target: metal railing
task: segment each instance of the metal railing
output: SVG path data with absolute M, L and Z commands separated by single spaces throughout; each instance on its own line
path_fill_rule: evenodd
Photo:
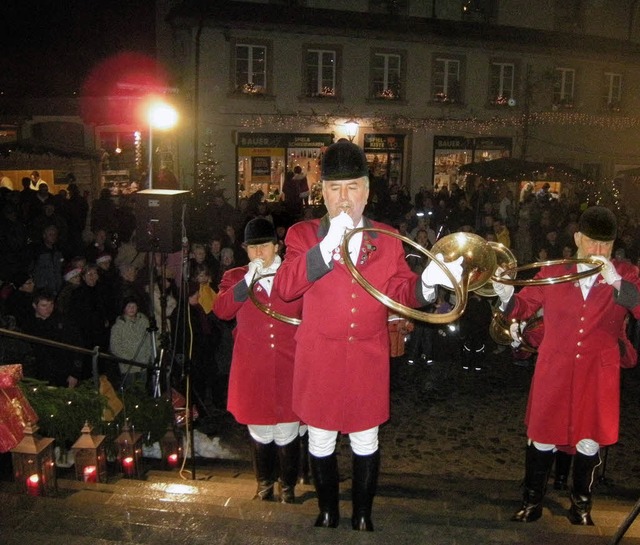
M 0 328 L 0 336 L 6 336 L 25 341 L 29 343 L 36 343 L 73 352 L 79 353 L 92 356 L 92 376 L 95 387 L 98 391 L 99 387 L 98 360 L 102 359 L 147 369 L 155 369 L 155 365 L 142 363 L 117 357 L 109 353 L 100 352 L 97 345 L 93 350 L 81 347 L 47 339 L 8 329 Z

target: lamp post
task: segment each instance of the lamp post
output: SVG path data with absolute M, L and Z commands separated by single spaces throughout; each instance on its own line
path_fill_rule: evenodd
M 359 126 L 358 122 L 352 119 L 344 123 L 344 128 L 348 138 L 351 143 L 354 139 L 356 137 L 358 132 Z
M 154 100 L 149 105 L 147 113 L 147 118 L 149 129 L 149 152 L 148 165 L 149 177 L 148 188 L 153 189 L 153 129 L 167 130 L 173 127 L 177 123 L 178 117 L 177 111 L 170 105 L 161 101 Z

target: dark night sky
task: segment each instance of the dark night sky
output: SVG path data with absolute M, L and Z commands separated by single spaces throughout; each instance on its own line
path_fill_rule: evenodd
M 95 64 L 119 52 L 134 51 L 153 55 L 155 40 L 154 27 L 155 19 L 154 0 L 1 0 L 0 5 L 0 18 L 3 28 L 0 34 L 0 91 L 5 97 L 24 96 L 71 96 L 80 90 L 82 82 Z

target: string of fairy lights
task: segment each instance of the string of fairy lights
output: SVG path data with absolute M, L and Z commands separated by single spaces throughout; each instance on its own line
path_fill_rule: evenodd
M 299 111 L 289 113 L 279 112 L 264 114 L 254 114 L 241 119 L 241 126 L 250 129 L 261 129 L 267 127 L 284 130 L 298 130 L 314 126 L 325 128 L 341 124 L 345 118 L 358 119 L 362 125 L 370 126 L 375 129 L 387 129 L 403 130 L 409 132 L 450 130 L 451 131 L 472 132 L 480 135 L 487 134 L 501 128 L 520 128 L 527 126 L 557 125 L 617 130 L 640 129 L 640 117 L 605 114 L 591 114 L 572 111 L 553 111 L 514 115 L 494 116 L 490 118 L 482 118 L 474 116 L 459 118 L 442 116 L 426 117 L 417 117 L 376 113 L 359 117 L 342 111 L 321 113 L 312 110 L 308 112 Z

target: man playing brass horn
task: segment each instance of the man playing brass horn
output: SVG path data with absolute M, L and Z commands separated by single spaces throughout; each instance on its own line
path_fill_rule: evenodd
M 369 193 L 368 165 L 363 150 L 344 139 L 328 147 L 323 157 L 321 170 L 322 192 L 328 214 L 322 218 L 293 224 L 286 236 L 287 255 L 274 279 L 274 287 L 285 301 L 303 297 L 302 322 L 297 331 L 293 395 L 293 410 L 309 427 L 309 447 L 312 471 L 320 512 L 314 526 L 336 528 L 339 523 L 339 480 L 335 448 L 338 433 L 349 434 L 353 454 L 352 497 L 352 529 L 360 531 L 373 531 L 371 513 L 379 469 L 378 426 L 389 419 L 389 338 L 387 326 L 387 309 L 353 279 L 341 255 L 341 242 L 347 230 L 359 227 L 389 227 L 362 216 Z M 349 241 L 349 252 L 351 260 L 367 280 L 394 300 L 414 309 L 435 300 L 435 285 L 451 285 L 444 271 L 433 262 L 428 265 L 421 277 L 412 272 L 405 261 L 402 245 L 397 238 L 364 231 L 354 234 Z M 461 275 L 461 258 L 446 265 L 458 281 Z
M 578 231 L 574 235 L 578 260 L 594 257 L 604 264 L 601 272 L 573 282 L 528 286 L 515 295 L 513 286 L 494 282 L 494 288 L 508 317 L 520 320 L 530 318 L 542 307 L 544 314 L 545 335 L 540 345 L 531 386 L 525 420 L 528 439 L 526 454 L 523 504 L 511 519 L 520 522 L 531 522 L 540 518 L 547 480 L 556 450 L 575 453 L 568 519 L 574 525 L 591 525 L 592 488 L 597 468 L 600 464 L 599 447 L 616 443 L 618 439 L 620 394 L 620 353 L 618 338 L 628 311 L 640 316 L 638 275 L 617 268 L 609 261 L 617 229 L 615 214 L 603 207 L 595 206 L 586 210 L 580 218 Z M 542 268 L 535 278 L 553 278 L 594 267 L 586 263 L 554 265 Z

